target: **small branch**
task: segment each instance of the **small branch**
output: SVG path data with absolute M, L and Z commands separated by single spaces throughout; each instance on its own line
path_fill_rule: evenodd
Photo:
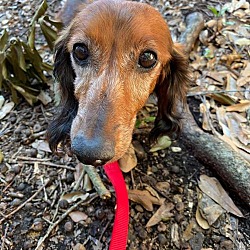
M 26 204 L 32 200 L 46 187 L 50 180 L 47 180 L 44 185 L 39 188 L 33 195 L 22 204 L 19 207 L 8 214 L 4 216 L 5 217 L 0 220 L 0 224 L 5 220 L 13 215 L 26 205 Z
M 84 166 L 83 168 L 82 166 L 82 170 L 80 175 L 74 187 L 73 186 L 73 190 L 78 190 L 79 187 L 81 182 L 83 179 L 85 172 Z
M 84 165 L 84 167 L 95 188 L 97 192 L 102 199 L 110 198 L 111 196 L 110 192 L 107 189 L 104 185 L 99 175 L 96 170 L 96 168 L 90 165 Z
M 67 217 L 69 213 L 70 213 L 75 209 L 81 204 L 85 205 L 88 204 L 96 198 L 99 196 L 95 195 L 87 201 L 81 200 L 68 209 L 65 213 L 61 215 L 61 216 L 57 221 L 50 225 L 48 229 L 46 234 L 40 239 L 35 249 L 35 250 L 39 250 L 43 243 L 47 238 L 56 226 Z
M 22 161 L 22 163 L 29 164 L 33 164 L 37 163 L 41 165 L 45 165 L 49 167 L 53 167 L 66 169 L 68 170 L 75 171 L 75 168 L 70 167 L 65 165 L 61 165 L 49 162 L 45 162 L 31 161 Z
M 50 161 L 50 159 L 48 158 L 44 158 L 40 159 L 40 158 L 27 157 L 23 156 L 17 156 L 17 160 L 29 161 L 33 161 L 40 162 Z

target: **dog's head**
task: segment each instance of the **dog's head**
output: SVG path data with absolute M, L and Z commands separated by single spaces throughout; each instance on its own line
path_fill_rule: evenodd
M 142 108 L 151 93 L 155 91 L 158 98 L 158 114 L 151 135 L 154 139 L 162 134 L 179 131 L 180 119 L 175 110 L 177 103 L 184 103 L 188 79 L 188 71 L 187 60 L 183 54 L 180 46 L 173 43 L 168 27 L 161 15 L 151 6 L 139 2 L 99 0 L 78 11 L 68 27 L 63 31 L 55 46 L 55 63 L 54 74 L 60 85 L 62 109 L 57 117 L 48 128 L 48 137 L 51 148 L 56 151 L 58 143 L 70 137 L 72 150 L 82 162 L 95 165 L 115 161 L 122 157 L 130 145 L 137 112 Z

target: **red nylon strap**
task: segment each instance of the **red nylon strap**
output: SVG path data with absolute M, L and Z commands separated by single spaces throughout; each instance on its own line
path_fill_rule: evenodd
M 103 167 L 114 188 L 116 193 L 116 205 L 117 203 L 115 218 L 114 223 L 109 250 L 125 250 L 126 248 L 128 234 L 129 214 L 129 206 L 128 195 L 125 183 L 122 172 L 121 171 L 118 162 L 114 162 L 114 163 L 107 164 Z

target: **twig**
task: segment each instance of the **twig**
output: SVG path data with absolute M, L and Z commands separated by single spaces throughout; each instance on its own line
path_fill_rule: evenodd
M 17 208 L 8 214 L 4 216 L 5 217 L 0 220 L 0 224 L 5 220 L 13 215 L 26 205 L 26 204 L 32 200 L 46 187 L 50 180 L 47 180 L 44 185 L 39 188 L 35 193 L 22 204 Z
M 45 162 L 31 161 L 22 161 L 22 163 L 30 164 L 34 164 L 37 163 L 41 165 L 45 165 L 49 167 L 53 167 L 66 169 L 68 170 L 75 171 L 75 168 L 70 167 L 65 165 L 61 165 L 49 162 Z
M 83 206 L 89 203 L 93 200 L 99 196 L 95 194 L 94 196 L 87 201 L 81 200 L 68 209 L 64 214 L 62 214 L 60 218 L 55 222 L 51 225 L 49 227 L 46 234 L 39 240 L 37 245 L 35 249 L 35 250 L 39 250 L 43 243 L 50 234 L 55 227 L 68 216 L 69 213 L 71 212 L 81 204 L 84 202 Z
M 50 161 L 50 159 L 48 158 L 41 158 L 43 159 L 38 158 L 28 157 L 22 156 L 18 156 L 17 158 L 18 160 L 31 161 L 41 162 Z
M 111 194 L 104 185 L 99 175 L 96 170 L 96 168 L 90 165 L 84 165 L 84 167 L 94 186 L 97 192 L 102 199 L 110 198 L 111 196 Z
M 209 95 L 213 94 L 228 93 L 237 93 L 235 92 L 239 93 L 239 92 L 243 93 L 250 92 L 250 90 L 229 90 L 231 91 L 227 90 L 217 90 L 215 91 L 206 91 L 192 92 L 190 91 L 187 95 L 187 97 L 189 97 L 201 95 Z
M 7 234 L 9 227 L 9 225 L 7 225 L 3 236 L 2 237 L 2 243 L 1 250 L 4 250 L 5 246 L 4 247 L 5 243 L 5 242 Z
M 73 186 L 73 190 L 78 190 L 78 189 L 83 178 L 85 173 L 85 169 L 86 168 L 82 167 L 82 171 L 74 187 Z
M 104 228 L 99 238 L 100 243 L 101 241 L 101 240 L 104 234 L 111 222 L 112 221 L 108 221 L 108 222 Z

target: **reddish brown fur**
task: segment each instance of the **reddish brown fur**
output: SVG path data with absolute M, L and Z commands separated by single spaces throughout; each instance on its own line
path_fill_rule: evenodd
M 100 0 L 89 5 L 85 8 L 81 8 L 69 25 L 62 33 L 56 44 L 56 59 L 55 74 L 62 86 L 62 99 L 69 88 L 72 93 L 66 93 L 71 100 L 62 100 L 64 108 L 71 109 L 69 107 L 77 104 L 77 108 L 73 107 L 74 113 L 71 118 L 65 118 L 70 124 L 70 137 L 73 141 L 79 134 L 83 134 L 90 142 L 98 137 L 109 143 L 107 147 L 114 147 L 114 156 L 108 161 L 115 161 L 123 156 L 131 142 L 133 129 L 137 112 L 142 108 L 150 94 L 155 90 L 159 100 L 159 110 L 152 136 L 179 130 L 179 119 L 175 111 L 176 101 L 184 102 L 187 87 L 188 77 L 187 62 L 179 45 L 173 44 L 168 27 L 159 13 L 149 5 L 135 2 Z M 91 61 L 85 68 L 76 64 L 71 55 L 75 43 L 83 43 L 89 48 Z M 144 70 L 138 67 L 139 54 L 146 50 L 153 50 L 157 55 L 157 63 L 155 67 L 149 70 Z M 65 131 L 59 135 L 55 128 L 59 124 L 66 123 L 57 118 L 48 131 L 50 144 L 54 150 L 58 142 L 65 139 Z M 62 68 L 73 75 L 68 80 L 64 79 Z M 70 66 L 72 69 L 64 69 Z

